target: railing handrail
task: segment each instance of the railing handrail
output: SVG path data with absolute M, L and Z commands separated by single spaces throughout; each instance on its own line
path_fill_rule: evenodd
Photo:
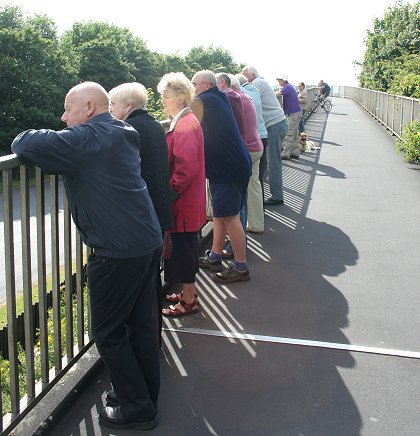
M 14 154 L 10 154 L 8 155 L 0 156 L 0 171 L 1 171 L 18 167 L 22 164 L 21 160 Z

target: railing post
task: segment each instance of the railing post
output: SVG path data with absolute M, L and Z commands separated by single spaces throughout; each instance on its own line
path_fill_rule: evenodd
M 28 400 L 31 401 L 35 396 L 35 381 L 34 358 L 34 339 L 32 288 L 31 254 L 30 233 L 30 211 L 29 182 L 28 171 L 26 165 L 21 165 L 20 170 L 21 215 L 22 257 L 23 285 L 24 311 L 26 369 L 26 389 Z
M 38 278 L 39 315 L 40 346 L 41 374 L 42 386 L 45 387 L 49 381 L 49 358 L 48 335 L 48 325 L 46 287 L 45 235 L 45 199 L 44 176 L 41 170 L 37 166 L 36 171 L 36 210 L 37 232 L 37 256 Z
M 64 195 L 64 254 L 65 276 L 65 295 L 66 337 L 66 352 L 68 361 L 72 359 L 74 355 L 73 345 L 74 347 L 73 332 L 73 297 L 72 274 L 72 257 L 71 234 L 71 218 L 69 204 L 66 195 Z
M 60 281 L 59 235 L 58 184 L 58 177 L 54 175 L 50 177 L 51 203 L 51 239 L 52 283 L 52 303 L 53 319 L 54 341 L 54 360 L 56 372 L 62 370 L 62 357 L 61 316 Z
M 10 384 L 10 390 L 11 412 L 13 418 L 19 413 L 19 381 L 18 364 L 17 341 L 16 299 L 15 280 L 14 240 L 13 221 L 13 193 L 12 170 L 8 169 L 3 171 L 4 218 L 5 261 L 6 279 L 6 303 L 7 309 L 8 341 L 9 376 Z

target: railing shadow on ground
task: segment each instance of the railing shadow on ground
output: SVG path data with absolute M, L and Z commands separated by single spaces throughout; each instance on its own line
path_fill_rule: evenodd
M 341 330 L 348 325 L 348 304 L 343 294 L 326 280 L 324 276 L 337 276 L 358 261 L 358 251 L 348 236 L 337 227 L 308 218 L 307 213 L 319 165 L 327 116 L 322 114 L 308 120 L 307 130 L 313 139 L 318 134 L 321 150 L 306 153 L 298 160 L 284 163 L 285 206 L 266 209 L 266 232 L 261 235 L 248 235 L 248 257 L 252 278 L 250 282 L 227 285 L 214 284 L 207 272 L 200 270 L 196 281 L 201 304 L 200 314 L 190 317 L 165 320 L 164 342 L 162 364 L 162 386 L 159 406 L 162 411 L 161 423 L 156 434 L 174 435 L 179 434 L 281 434 L 280 429 L 288 435 L 315 434 L 356 435 L 360 433 L 361 419 L 356 405 L 338 371 L 339 367 L 352 368 L 356 363 L 348 351 L 335 351 L 299 344 L 300 339 L 348 345 L 348 340 Z M 75 403 L 81 415 L 75 418 L 69 413 L 61 417 L 57 430 L 62 434 L 100 434 L 95 420 L 102 403 L 97 401 L 111 386 L 108 377 L 104 371 L 97 379 L 94 391 L 86 394 L 85 402 Z M 344 174 L 329 168 L 321 170 L 333 177 L 344 178 Z M 286 340 L 297 340 L 292 346 Z

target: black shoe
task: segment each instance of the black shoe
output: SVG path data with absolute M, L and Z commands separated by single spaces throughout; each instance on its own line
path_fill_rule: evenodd
M 120 405 L 114 390 L 112 389 L 106 393 L 105 399 L 106 401 L 106 405 L 110 407 L 116 407 Z
M 273 205 L 280 205 L 284 204 L 284 200 L 275 200 L 271 198 L 269 198 L 264 201 L 264 204 L 268 206 Z
M 209 257 L 211 250 L 207 250 L 204 256 L 200 257 L 199 258 L 199 267 L 203 268 L 208 269 L 215 272 L 222 271 L 223 269 L 221 258 L 220 259 L 212 260 Z
M 154 428 L 157 426 L 158 422 L 157 416 L 147 422 L 141 419 L 131 418 L 124 418 L 120 411 L 120 406 L 117 407 L 107 407 L 103 408 L 99 415 L 99 423 L 104 426 L 113 428 L 118 429 L 128 429 L 149 430 Z
M 290 157 L 292 159 L 298 159 L 301 157 L 298 155 L 291 154 Z

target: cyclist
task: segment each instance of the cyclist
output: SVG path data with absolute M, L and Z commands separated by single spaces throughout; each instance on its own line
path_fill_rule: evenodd
M 321 107 L 323 107 L 325 99 L 327 98 L 330 93 L 331 89 L 329 85 L 322 80 L 319 81 L 318 87 L 321 99 Z

